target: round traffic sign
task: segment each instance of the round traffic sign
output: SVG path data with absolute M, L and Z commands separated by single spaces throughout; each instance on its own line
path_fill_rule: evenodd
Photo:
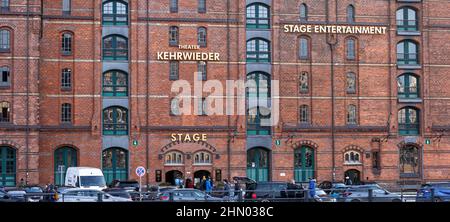
M 137 176 L 142 177 L 145 175 L 146 171 L 145 167 L 139 166 L 141 167 L 137 167 L 136 170 L 136 172 Z

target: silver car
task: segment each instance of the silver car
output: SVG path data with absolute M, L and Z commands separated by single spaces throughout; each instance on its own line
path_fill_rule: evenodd
M 103 202 L 131 202 L 131 200 L 126 198 L 116 197 L 113 196 L 102 191 L 91 189 L 82 189 L 75 188 L 71 189 L 67 189 L 65 190 L 61 193 L 57 202 L 98 202 L 99 200 L 99 194 Z
M 370 188 L 373 192 L 372 193 L 372 201 L 375 202 L 402 202 L 402 198 L 400 194 L 392 193 L 388 191 L 377 185 L 363 185 L 361 186 L 354 186 L 347 188 L 347 189 L 343 194 L 343 200 L 346 202 L 368 202 L 369 200 L 369 192 Z
M 162 193 L 160 196 L 160 200 L 165 201 L 170 201 L 170 196 L 172 193 L 173 197 L 173 201 L 180 202 L 202 202 L 200 201 L 207 202 L 218 202 L 223 201 L 223 199 L 210 196 L 210 195 L 203 192 L 199 190 L 193 189 L 173 189 L 175 190 L 170 190 Z

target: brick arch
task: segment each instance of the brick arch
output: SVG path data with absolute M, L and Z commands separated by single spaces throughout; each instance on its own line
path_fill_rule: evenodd
M 307 146 L 314 149 L 318 149 L 319 145 L 316 143 L 310 140 L 302 140 L 300 141 L 299 141 L 293 144 L 292 147 L 294 149 L 300 148 L 302 146 Z
M 364 148 L 361 147 L 356 145 L 350 145 L 346 147 L 342 150 L 342 153 L 345 153 L 349 151 L 357 151 L 361 153 L 362 155 L 364 152 Z
M 17 143 L 13 142 L 15 141 L 7 140 L 0 140 L 0 146 L 7 146 L 12 148 L 18 150 L 21 148 L 23 147 L 21 146 Z
M 199 149 L 201 150 L 211 152 L 212 154 L 216 154 L 217 152 L 217 148 L 207 142 L 203 141 L 175 141 L 166 145 L 161 148 L 159 153 L 162 154 L 163 154 L 171 150 L 175 150 L 176 149 L 176 145 L 188 143 L 195 144 L 199 144 L 197 145 L 203 146 L 203 149 Z
M 398 144 L 397 145 L 398 148 L 400 149 L 407 145 L 411 145 L 416 147 L 420 149 L 422 149 L 424 145 L 421 143 L 406 143 L 403 141 Z

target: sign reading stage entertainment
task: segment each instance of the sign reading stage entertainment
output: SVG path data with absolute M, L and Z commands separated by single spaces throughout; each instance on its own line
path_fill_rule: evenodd
M 178 51 L 180 52 L 157 52 L 157 59 L 161 61 L 219 61 L 220 59 L 220 55 L 219 53 L 197 52 L 182 52 Z M 195 45 L 179 45 L 179 49 L 182 50 L 199 50 L 201 46 Z
M 342 25 L 302 25 L 291 25 L 287 24 L 283 26 L 283 28 L 285 33 L 310 33 L 329 34 L 327 33 L 334 34 L 361 34 L 380 35 L 384 35 L 387 31 L 387 27 L 381 26 L 364 26 Z

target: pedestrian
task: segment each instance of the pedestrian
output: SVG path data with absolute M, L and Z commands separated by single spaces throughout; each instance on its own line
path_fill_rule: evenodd
M 352 180 L 350 180 L 349 176 L 346 176 L 345 181 L 345 185 L 352 186 L 350 185 L 354 185 L 353 184 Z
M 212 182 L 210 177 L 209 176 L 207 180 L 206 178 L 205 187 L 205 189 L 208 194 L 210 194 L 212 190 L 213 186 Z
M 314 178 L 310 178 L 309 185 L 310 198 L 314 198 L 316 193 L 316 180 Z
M 200 189 L 201 191 L 205 191 L 206 189 L 206 176 L 203 176 L 200 183 Z
M 239 182 L 236 180 L 234 180 L 234 195 L 235 197 L 238 196 L 241 190 Z
M 227 179 L 225 179 L 224 182 L 224 192 L 225 190 L 224 195 L 226 197 L 230 197 L 230 193 L 231 189 L 230 185 Z
M 22 189 L 24 188 L 26 184 L 25 183 L 23 178 L 21 178 L 19 187 Z

